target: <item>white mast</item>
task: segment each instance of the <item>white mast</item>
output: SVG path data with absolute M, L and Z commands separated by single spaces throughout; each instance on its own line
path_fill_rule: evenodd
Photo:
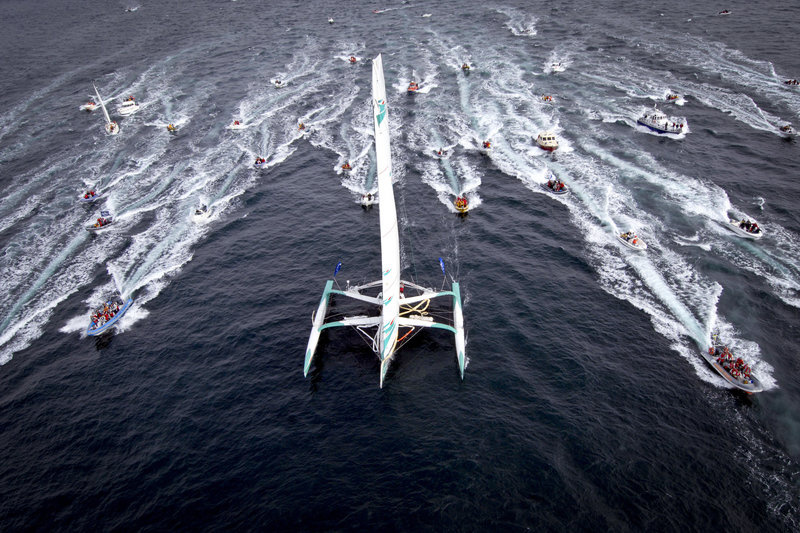
M 106 131 L 113 135 L 119 132 L 119 127 L 112 122 L 102 99 L 98 91 L 97 87 L 93 84 L 96 96 L 101 107 L 106 121 Z
M 382 316 L 380 333 L 381 337 L 380 349 L 381 369 L 380 381 L 382 385 L 390 360 L 394 354 L 398 335 L 400 268 L 399 241 L 396 212 L 392 184 L 392 175 L 390 145 L 390 134 L 388 122 L 388 110 L 382 61 L 380 53 L 373 61 L 372 76 L 373 105 L 378 185 L 381 244 L 382 268 Z

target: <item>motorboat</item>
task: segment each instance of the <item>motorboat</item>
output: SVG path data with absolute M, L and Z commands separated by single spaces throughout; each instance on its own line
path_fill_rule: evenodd
M 668 133 L 675 134 L 680 134 L 686 131 L 687 121 L 682 117 L 670 117 L 656 108 L 651 111 L 647 112 L 637 120 L 637 123 L 657 133 L 662 134 Z
M 779 128 L 780 134 L 785 138 L 790 139 L 797 136 L 797 130 L 790 124 L 786 124 Z
M 85 104 L 80 106 L 80 110 L 88 112 L 92 112 L 93 111 L 98 107 L 96 103 L 90 100 Z
M 550 95 L 542 95 L 541 100 L 547 102 L 552 103 L 554 100 L 552 96 Z
M 345 162 L 345 163 L 341 165 L 342 172 L 343 171 L 351 171 L 352 169 L 352 167 L 349 162 Z
M 556 137 L 554 133 L 550 132 L 541 132 L 537 137 L 536 142 L 539 147 L 544 150 L 549 151 L 553 151 L 558 149 L 559 145 Z
M 266 166 L 266 160 L 265 158 L 257 157 L 254 163 L 254 168 L 259 169 L 260 169 Z
M 680 99 L 680 95 L 672 93 L 666 95 L 665 99 L 670 102 L 676 101 Z
M 167 131 L 171 134 L 176 134 L 178 130 L 177 129 L 174 125 L 170 123 L 170 124 L 167 125 Z
M 409 85 L 406 91 L 410 94 L 416 93 L 419 89 L 420 88 L 418 84 L 416 82 L 412 81 Z
M 329 18 L 328 21 L 329 24 L 334 24 L 334 22 L 335 22 L 333 18 Z
M 230 124 L 227 128 L 231 130 L 243 130 L 247 128 L 248 126 L 242 123 L 238 120 L 234 120 L 232 124 Z
M 287 84 L 288 83 L 281 80 L 277 79 L 273 81 L 274 86 L 277 88 L 282 88 L 286 87 Z
M 133 114 L 139 111 L 140 107 L 133 96 L 129 96 L 127 99 L 120 104 L 117 109 L 118 113 L 124 116 L 128 116 Z
M 101 197 L 101 193 L 92 189 L 85 192 L 78 200 L 84 203 L 92 203 L 97 200 Z
M 796 79 L 790 79 L 785 81 L 784 80 L 784 84 L 793 86 L 797 86 L 800 85 L 800 81 L 799 81 Z
M 89 325 L 85 333 L 89 336 L 97 336 L 107 331 L 122 318 L 125 313 L 133 303 L 133 299 L 129 298 L 127 301 L 117 300 L 107 300 L 102 306 L 92 313 Z
M 560 195 L 567 194 L 569 191 L 569 189 L 564 182 L 558 179 L 551 173 L 547 182 L 542 184 L 542 187 L 549 192 L 553 194 Z
M 632 231 L 630 231 L 617 235 L 617 239 L 623 244 L 628 247 L 635 250 L 642 251 L 647 250 L 647 244 Z
M 445 159 L 449 158 L 449 153 L 447 149 L 441 147 L 437 150 L 433 149 L 433 152 L 434 156 L 440 159 Z
M 367 193 L 362 195 L 360 204 L 365 207 L 369 207 L 373 205 L 374 204 L 376 200 L 376 196 L 371 193 Z
M 358 58 L 355 56 L 350 56 L 350 59 L 347 60 L 352 64 L 358 63 Z
M 113 218 L 108 211 L 101 211 L 101 216 L 97 218 L 95 223 L 86 227 L 86 230 L 92 232 L 97 232 L 105 229 L 111 226 L 114 222 Z
M 763 238 L 763 231 L 756 222 L 752 222 L 748 219 L 737 220 L 730 218 L 726 226 L 732 231 L 742 237 L 747 239 L 756 240 Z
M 565 70 L 565 66 L 560 62 L 555 62 L 551 63 L 550 68 L 551 72 L 556 73 L 564 72 Z
M 492 145 L 490 141 L 486 140 L 487 141 L 483 141 L 480 149 L 480 153 L 483 155 L 488 155 L 491 153 L 492 149 Z
M 467 63 L 463 63 L 461 67 L 461 70 L 465 72 L 469 72 L 471 69 L 470 65 Z
M 461 213 L 466 213 L 469 208 L 468 201 L 466 196 L 458 196 L 454 201 L 454 205 L 457 211 Z
M 735 357 L 727 346 L 716 343 L 716 334 L 712 343 L 707 352 L 701 352 L 705 360 L 730 384 L 750 394 L 763 391 L 763 387 L 759 380 L 752 374 L 750 366 L 744 362 L 741 357 Z
M 723 10 L 717 13 L 719 14 L 717 15 L 721 16 L 730 15 L 731 13 L 731 11 L 726 9 L 727 10 Z

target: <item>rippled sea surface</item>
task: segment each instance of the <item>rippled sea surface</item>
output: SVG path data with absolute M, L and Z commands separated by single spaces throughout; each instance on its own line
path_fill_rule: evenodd
M 0 522 L 4 531 L 205 530 L 295 530 L 796 531 L 800 525 L 800 366 L 796 352 L 800 306 L 800 145 L 777 130 L 789 121 L 800 127 L 800 88 L 783 83 L 800 75 L 795 35 L 800 7 L 783 3 L 622 2 L 270 2 L 7 2 L 0 3 L 0 245 Z M 398 352 L 381 390 L 378 360 L 355 330 L 326 331 L 307 379 L 302 367 L 312 311 L 339 260 L 341 285 L 380 278 L 379 206 L 362 210 L 359 197 L 376 188 L 370 95 L 370 58 L 384 54 L 403 278 L 440 287 L 439 256 L 462 288 L 468 342 L 465 378 L 460 380 L 452 336 L 436 331 L 420 333 Z M 750 364 L 766 390 L 752 397 L 731 389 L 700 357 L 715 334 Z M 92 308 L 117 291 L 136 300 L 113 334 L 95 339 L 84 334 Z M 685 134 L 660 136 L 637 125 L 636 119 L 655 105 L 689 124 Z M 94 82 L 122 133 L 106 137 L 101 113 L 78 110 L 92 95 Z M 742 240 L 723 226 L 729 217 L 756 219 L 766 235 L 757 242 Z M 622 247 L 614 235 L 633 229 L 649 246 L 644 254 Z M 553 158 L 534 144 L 542 131 L 555 132 L 561 146 Z M 551 172 L 567 183 L 571 194 L 556 197 L 542 189 Z M 84 230 L 105 209 L 117 223 L 96 235 Z M 116 109 L 127 95 L 135 95 L 141 111 L 123 118 Z M 456 195 L 467 195 L 472 209 L 461 218 L 452 206 Z M 101 201 L 87 205 L 76 201 L 89 187 L 102 191 Z M 200 204 L 209 205 L 210 217 L 192 216 Z M 411 80 L 421 83 L 418 95 L 405 94 Z M 488 157 L 478 151 L 487 138 L 494 146 Z M 251 168 L 256 156 L 268 160 L 263 170 Z M 440 146 L 449 149 L 449 159 L 433 157 Z

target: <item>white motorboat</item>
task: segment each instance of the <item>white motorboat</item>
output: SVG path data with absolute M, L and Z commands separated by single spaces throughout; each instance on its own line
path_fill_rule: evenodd
M 97 107 L 96 103 L 90 100 L 90 101 L 85 104 L 80 106 L 79 109 L 83 111 L 90 112 L 94 111 Z
M 737 220 L 729 218 L 729 222 L 725 225 L 732 231 L 742 237 L 747 239 L 756 240 L 763 238 L 763 231 L 756 222 L 752 222 L 748 219 Z
M 287 83 L 279 79 L 277 79 L 273 81 L 273 85 L 277 88 L 282 88 L 286 87 Z
M 751 369 L 749 365 L 745 363 L 741 357 L 734 357 L 728 347 L 716 343 L 716 334 L 712 345 L 707 352 L 701 352 L 705 360 L 730 384 L 748 393 L 755 393 L 763 391 L 763 387 L 759 380 L 751 373 Z
M 548 151 L 553 151 L 558 149 L 559 145 L 556 137 L 554 133 L 550 132 L 541 132 L 537 137 L 536 141 L 538 146 L 542 149 Z
M 646 127 L 651 130 L 661 134 L 667 133 L 676 134 L 680 134 L 686 132 L 687 123 L 686 119 L 682 117 L 669 117 L 664 113 L 655 107 L 652 111 L 646 113 L 636 121 L 637 123 Z
M 553 62 L 550 66 L 550 68 L 551 72 L 556 73 L 564 72 L 565 70 L 565 66 L 560 62 Z
M 129 96 L 127 99 L 120 104 L 117 109 L 118 113 L 124 116 L 128 116 L 133 114 L 139 111 L 140 107 L 133 96 Z
M 635 250 L 642 251 L 647 250 L 647 244 L 632 231 L 630 231 L 617 235 L 617 239 L 623 244 L 628 247 Z
M 480 153 L 483 155 L 487 155 L 488 157 L 492 151 L 492 147 L 493 149 L 491 142 L 487 140 L 483 142 L 480 149 Z
M 790 124 L 786 124 L 779 128 L 780 134 L 785 138 L 790 139 L 794 137 L 798 134 L 796 129 Z
M 247 128 L 248 126 L 242 123 L 238 120 L 234 120 L 234 122 L 230 124 L 227 128 L 227 129 L 234 130 L 243 130 Z
M 371 193 L 367 193 L 362 195 L 361 200 L 361 205 L 365 207 L 368 207 L 373 205 L 376 201 L 376 196 Z

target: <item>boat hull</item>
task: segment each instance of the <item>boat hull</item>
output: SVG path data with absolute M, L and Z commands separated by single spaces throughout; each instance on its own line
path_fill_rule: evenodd
M 564 195 L 569 193 L 569 189 L 565 185 L 563 189 L 556 191 L 550 187 L 545 183 L 546 184 L 542 184 L 542 188 L 546 191 L 551 194 L 558 195 Z
M 133 299 L 129 298 L 115 315 L 101 326 L 94 329 L 92 328 L 91 324 L 87 327 L 86 334 L 89 336 L 96 336 L 101 334 L 110 330 L 125 313 L 129 309 L 133 302 Z
M 114 224 L 114 222 L 113 221 L 105 224 L 101 226 L 93 226 L 95 225 L 86 226 L 86 230 L 90 232 L 98 232 L 104 230 L 108 228 Z
M 729 229 L 741 237 L 752 240 L 758 240 L 762 238 L 763 234 L 763 230 L 758 233 L 754 234 L 747 231 L 739 227 L 740 222 L 729 218 L 729 221 L 726 225 Z
M 101 197 L 101 193 L 95 193 L 95 195 L 88 198 L 86 198 L 82 196 L 79 198 L 79 201 L 85 203 L 92 203 L 99 199 Z
M 638 243 L 634 244 L 625 239 L 621 235 L 617 235 L 617 239 L 624 245 L 629 248 L 639 251 L 643 251 L 647 249 L 647 245 L 642 239 L 637 237 Z
M 700 353 L 710 366 L 727 382 L 735 387 L 748 393 L 757 393 L 763 391 L 763 386 L 757 378 L 751 374 L 750 378 L 753 383 L 744 383 L 738 379 L 731 376 L 729 372 L 719 363 L 715 357 L 705 352 Z
M 134 114 L 140 110 L 139 106 L 138 105 L 136 106 L 118 107 L 117 111 L 120 115 L 127 116 Z

